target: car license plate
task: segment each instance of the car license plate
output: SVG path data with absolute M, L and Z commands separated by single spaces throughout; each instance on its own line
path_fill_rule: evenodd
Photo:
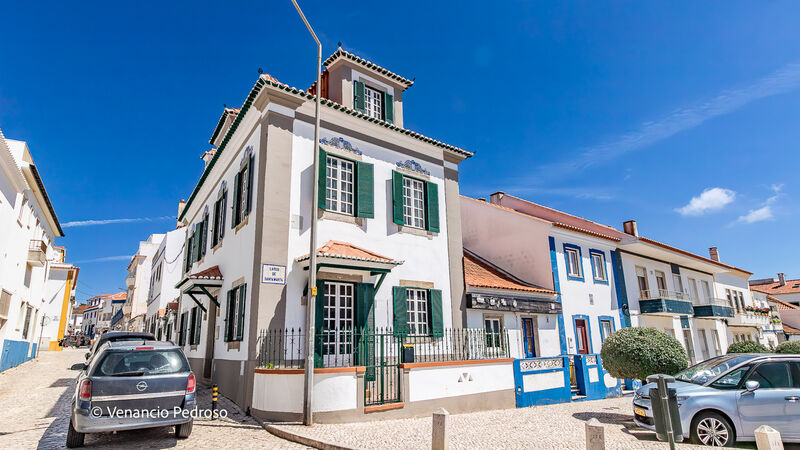
M 646 416 L 645 410 L 641 408 L 637 407 L 634 407 L 634 412 L 636 415 L 645 416 Z

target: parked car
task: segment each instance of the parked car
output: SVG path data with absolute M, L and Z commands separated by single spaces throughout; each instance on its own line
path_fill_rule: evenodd
M 108 331 L 95 339 L 89 351 L 85 356 L 86 360 L 89 361 L 98 349 L 108 342 L 137 341 L 154 340 L 156 339 L 152 333 L 144 332 L 112 331 Z
M 800 442 L 800 365 L 800 355 L 752 354 L 730 354 L 710 359 L 686 369 L 675 376 L 677 382 L 668 384 L 670 388 L 675 388 L 684 438 L 690 438 L 694 443 L 713 446 L 731 446 L 736 441 L 755 441 L 754 430 L 762 425 L 767 425 L 779 431 L 784 442 Z M 654 426 L 649 389 L 657 387 L 654 382 L 643 386 L 636 391 L 633 399 L 634 421 L 643 427 L 654 431 Z
M 191 412 L 196 408 L 196 379 L 182 350 L 171 343 L 138 340 L 107 343 L 100 347 L 78 377 L 74 395 L 72 399 L 72 408 L 67 435 L 67 448 L 79 447 L 83 445 L 85 434 L 167 426 L 175 426 L 176 438 L 187 438 L 192 431 L 193 423 Z

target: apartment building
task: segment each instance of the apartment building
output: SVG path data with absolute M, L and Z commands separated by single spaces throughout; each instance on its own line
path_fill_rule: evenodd
M 126 285 L 127 289 L 125 302 L 122 309 L 122 318 L 114 324 L 114 330 L 145 331 L 145 317 L 147 312 L 151 278 L 153 258 L 160 246 L 165 236 L 164 234 L 151 234 L 146 241 L 140 242 L 136 253 L 132 258 L 127 268 Z
M 180 292 L 175 286 L 180 280 L 183 275 L 183 264 L 184 260 L 183 253 L 186 234 L 185 230 L 179 228 L 165 234 L 158 248 L 152 258 L 149 291 L 144 329 L 154 334 L 159 339 L 169 339 L 172 335 L 168 304 L 172 302 L 177 302 Z

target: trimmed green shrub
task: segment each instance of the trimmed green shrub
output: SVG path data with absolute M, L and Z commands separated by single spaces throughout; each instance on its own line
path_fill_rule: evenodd
M 624 328 L 615 332 L 604 341 L 601 353 L 604 368 L 614 377 L 631 379 L 646 380 L 647 376 L 660 373 L 672 375 L 688 367 L 688 362 L 685 350 L 675 338 L 661 331 L 650 328 Z
M 753 341 L 744 340 L 744 341 L 735 342 L 729 346 L 727 352 L 728 354 L 735 353 L 770 353 L 770 350 L 763 345 L 757 342 Z
M 800 341 L 787 341 L 778 345 L 775 349 L 775 353 L 784 354 L 800 354 Z

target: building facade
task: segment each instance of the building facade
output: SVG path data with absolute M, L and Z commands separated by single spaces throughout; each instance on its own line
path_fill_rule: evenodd
M 153 259 L 165 236 L 164 234 L 153 234 L 145 241 L 140 242 L 136 253 L 132 258 L 127 268 L 126 285 L 127 289 L 125 302 L 122 309 L 122 318 L 114 324 L 114 330 L 145 331 L 145 318 L 148 306 Z
M 173 325 L 168 314 L 169 312 L 168 303 L 177 301 L 179 296 L 179 290 L 175 287 L 183 275 L 183 254 L 186 231 L 179 228 L 165 234 L 163 239 L 152 258 L 149 291 L 145 321 L 145 331 L 151 332 L 159 339 L 170 339 Z
M 26 142 L 6 139 L 0 131 L 0 246 L 3 250 L 0 260 L 0 344 L 2 348 L 0 371 L 15 366 L 35 356 L 37 350 L 60 349 L 58 343 L 65 331 L 79 269 L 63 261 L 64 251 L 54 245 L 56 238 L 64 235 Z
M 215 381 L 230 399 L 263 417 L 296 416 L 301 412 L 301 399 L 295 397 L 277 406 L 255 372 L 260 358 L 259 333 L 280 330 L 304 330 L 308 300 L 309 228 L 313 206 L 319 214 L 317 243 L 318 285 L 309 289 L 318 291 L 314 312 L 320 341 L 315 345 L 315 365 L 322 369 L 333 365 L 356 366 L 355 344 L 346 341 L 355 335 L 376 330 L 439 337 L 448 329 L 464 327 L 462 262 L 457 165 L 472 154 L 404 129 L 402 93 L 412 82 L 340 49 L 326 61 L 326 74 L 323 78 L 320 142 L 314 143 L 314 95 L 317 85 L 307 92 L 286 86 L 268 75 L 261 75 L 241 109 L 226 109 L 210 141 L 217 149 L 206 153 L 206 169 L 179 218 L 187 233 L 183 279 L 178 285 L 181 291 L 178 342 L 183 345 L 195 372 L 204 379 Z M 319 182 L 314 186 L 313 160 L 315 147 L 319 147 Z M 355 414 L 349 398 L 344 412 L 323 412 L 332 415 Z M 319 202 L 312 206 L 312 187 L 319 192 Z M 287 355 L 292 360 L 303 361 L 303 352 Z M 513 385 L 503 394 L 513 399 Z M 302 379 L 292 376 L 292 385 Z

